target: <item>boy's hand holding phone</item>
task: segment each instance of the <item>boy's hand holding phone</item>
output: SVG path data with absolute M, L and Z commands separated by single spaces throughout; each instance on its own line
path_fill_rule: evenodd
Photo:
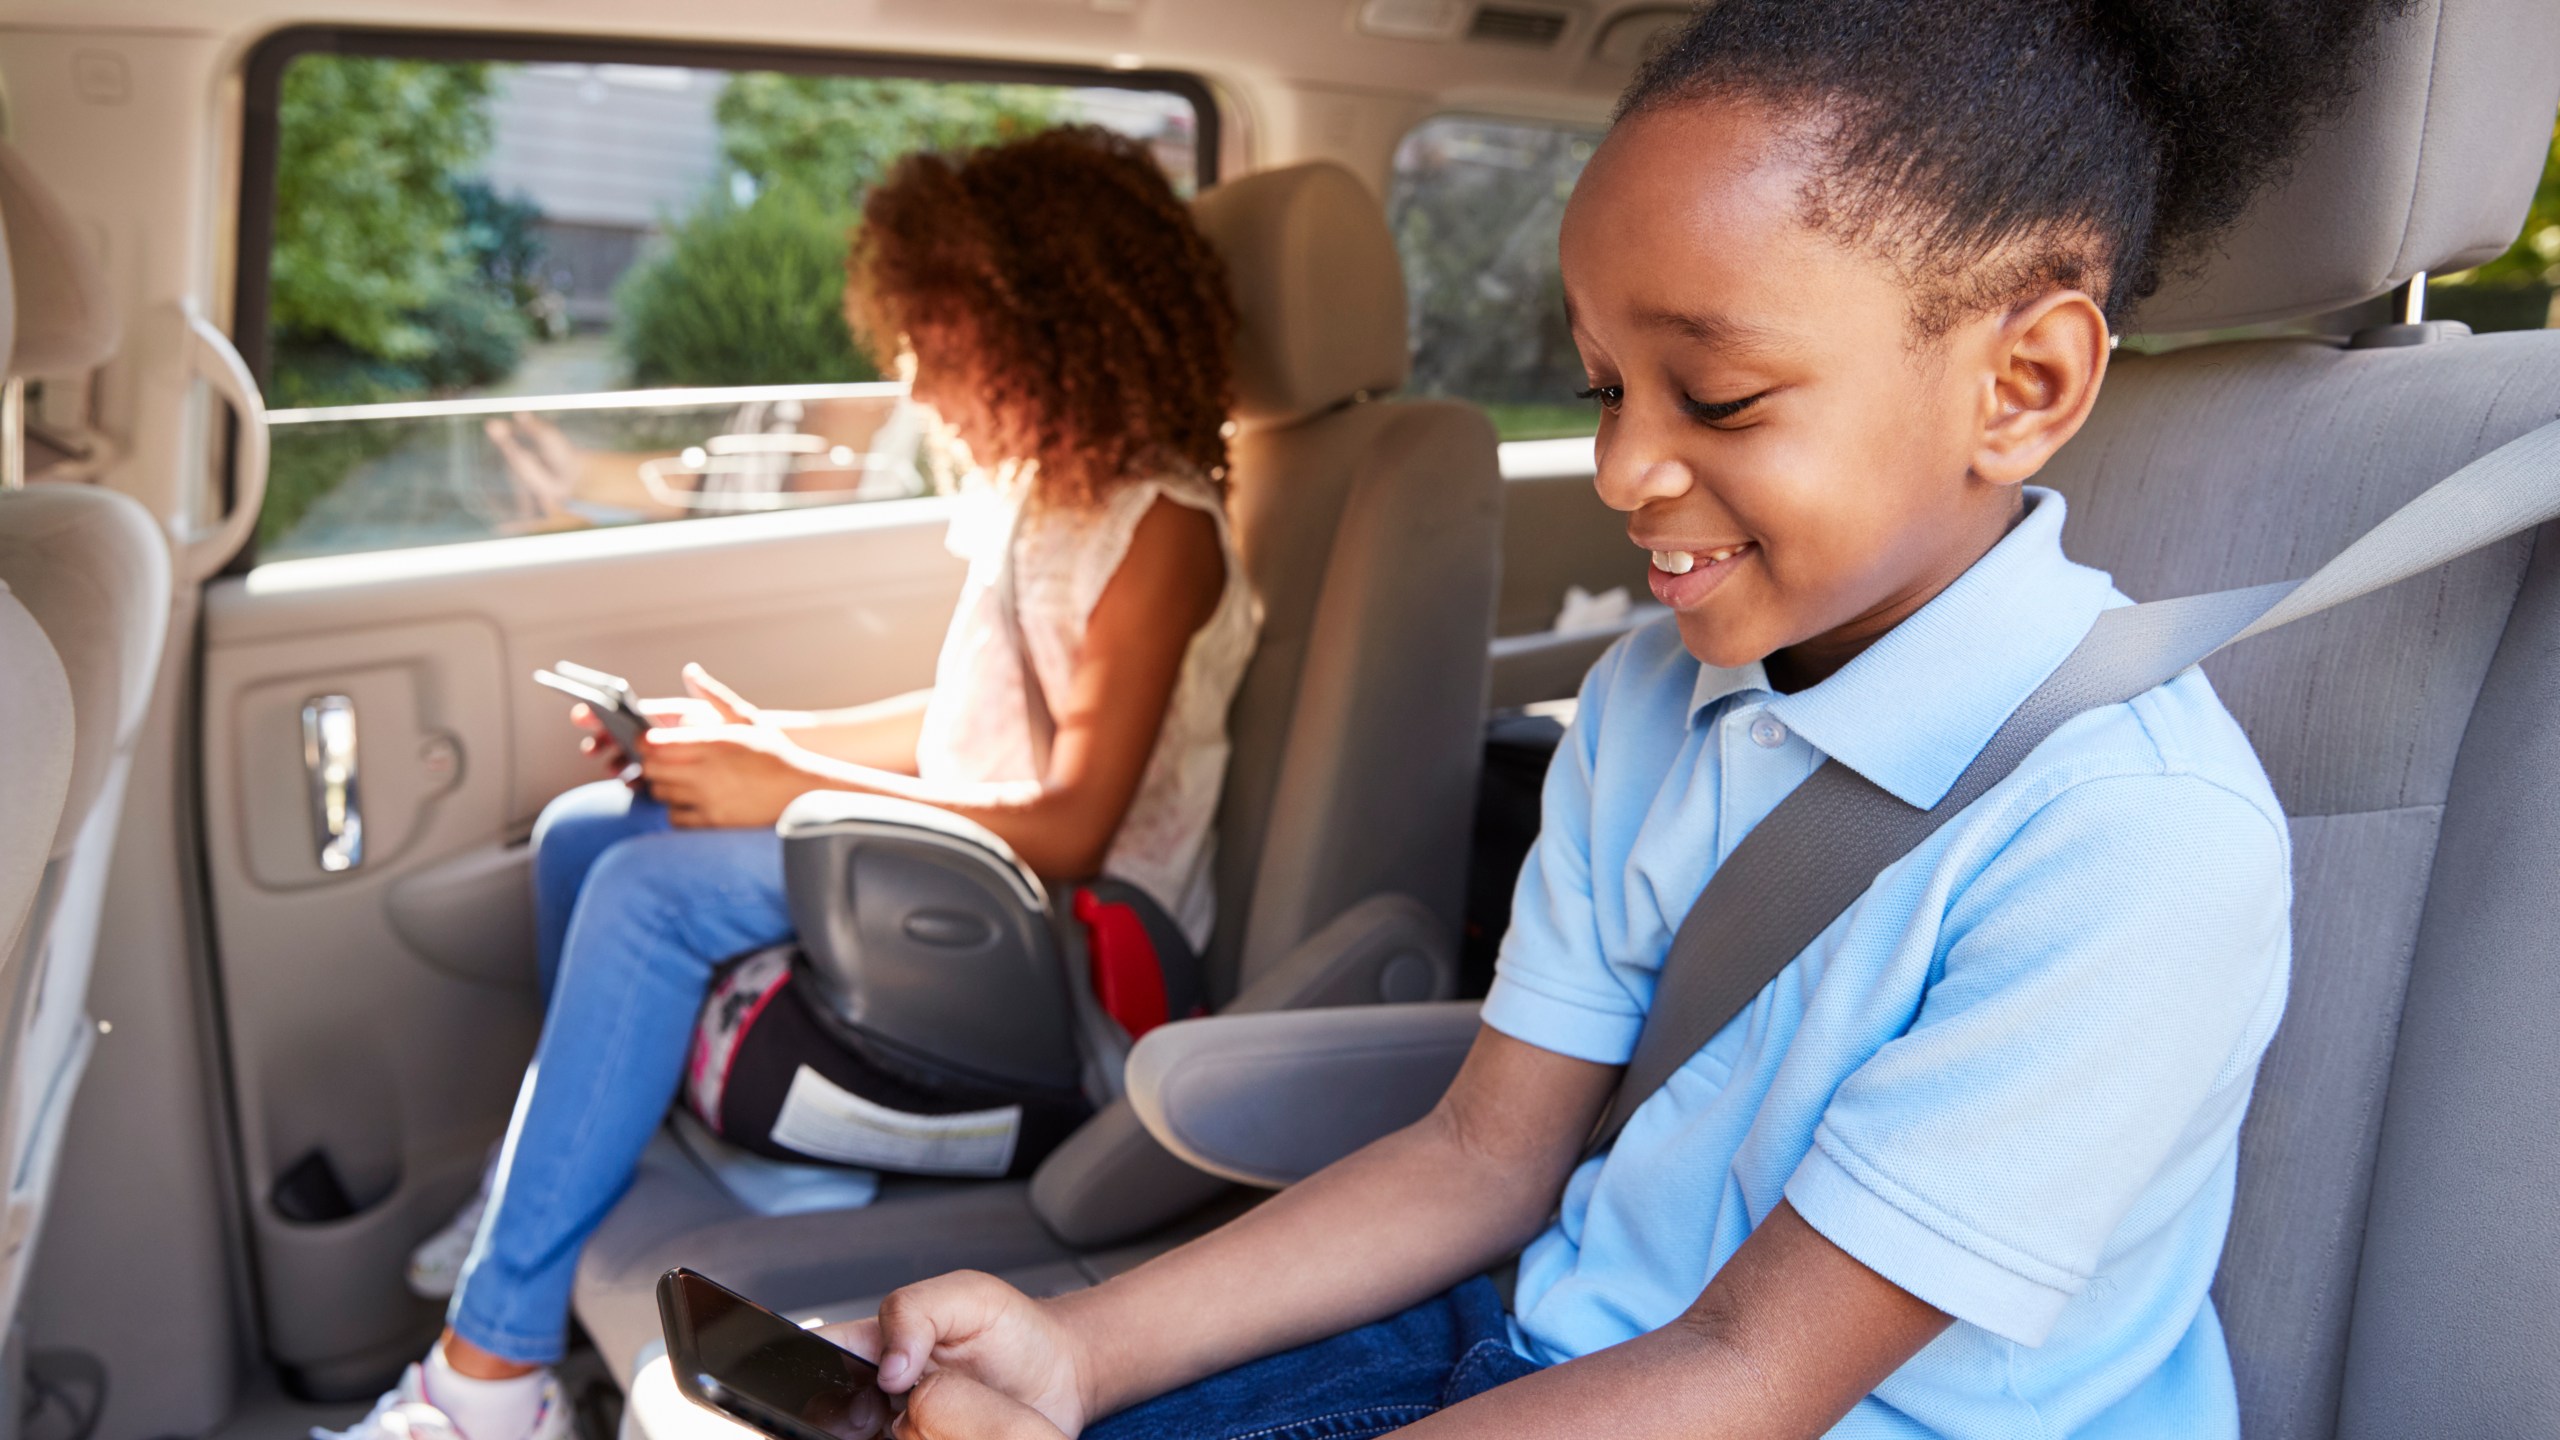
M 1042 1413 L 953 1369 L 930 1374 L 909 1394 L 907 1410 L 891 1432 L 898 1440 L 1066 1440 L 1063 1433 Z
M 823 1328 L 817 1332 L 859 1355 L 877 1358 L 883 1391 L 908 1395 L 908 1410 L 898 1433 L 919 1440 L 1056 1440 L 1079 1433 L 1090 1411 L 1082 1344 L 1052 1309 L 993 1276 L 958 1271 L 893 1292 L 877 1317 Z

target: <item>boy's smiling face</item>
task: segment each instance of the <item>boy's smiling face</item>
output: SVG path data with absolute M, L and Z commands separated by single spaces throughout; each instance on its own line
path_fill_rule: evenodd
M 1643 112 L 1619 123 L 1587 167 L 1568 208 L 1562 234 L 1563 277 L 1575 338 L 1600 405 L 1597 488 L 1605 502 L 1629 514 L 1630 540 L 1655 555 L 1653 594 L 1675 611 L 1685 646 L 1702 661 L 1727 668 L 1766 659 L 1774 683 L 1789 690 L 1819 681 L 1933 597 L 1999 540 L 2018 513 L 2020 485 L 2080 424 L 2106 365 L 2106 325 L 2088 296 L 2063 290 L 2005 312 L 1961 320 L 1942 337 L 1914 338 L 1912 290 L 1903 271 L 1881 255 L 1841 243 L 1804 222 L 1811 149 L 1762 106 L 1702 101 Z

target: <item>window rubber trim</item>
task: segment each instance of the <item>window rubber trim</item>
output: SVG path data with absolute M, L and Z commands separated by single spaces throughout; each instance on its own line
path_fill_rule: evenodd
M 398 59 L 532 63 L 615 64 L 781 72 L 794 74 L 1116 89 L 1176 94 L 1190 102 L 1195 116 L 1195 188 L 1204 192 L 1216 182 L 1222 133 L 1216 98 L 1206 81 L 1189 72 L 774 45 L 655 40 L 602 36 L 301 24 L 272 32 L 253 47 L 245 59 L 231 337 L 262 389 L 270 370 L 270 281 L 275 225 L 281 86 L 286 67 L 304 55 L 323 54 Z M 243 574 L 257 563 L 255 533 L 220 573 Z M 226 507 L 237 500 L 236 480 L 226 457 L 222 483 Z

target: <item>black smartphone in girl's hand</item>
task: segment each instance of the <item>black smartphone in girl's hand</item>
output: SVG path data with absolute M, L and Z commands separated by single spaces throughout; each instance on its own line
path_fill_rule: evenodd
M 641 707 L 637 695 L 622 677 L 563 660 L 549 670 L 535 670 L 533 677 L 537 682 L 587 704 L 605 730 L 627 755 L 637 758 L 640 738 L 653 723 Z
M 687 1399 L 783 1440 L 870 1440 L 886 1435 L 897 1414 L 889 1397 L 878 1388 L 875 1365 L 691 1270 L 677 1266 L 662 1275 L 656 1291 L 674 1380 Z

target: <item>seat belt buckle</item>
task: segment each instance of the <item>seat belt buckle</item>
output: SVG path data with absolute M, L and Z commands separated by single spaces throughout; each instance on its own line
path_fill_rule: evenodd
M 1134 1040 L 1171 1019 L 1162 961 L 1146 925 L 1133 904 L 1100 898 L 1089 888 L 1076 889 L 1072 911 L 1086 933 L 1092 989 L 1098 1003 Z

